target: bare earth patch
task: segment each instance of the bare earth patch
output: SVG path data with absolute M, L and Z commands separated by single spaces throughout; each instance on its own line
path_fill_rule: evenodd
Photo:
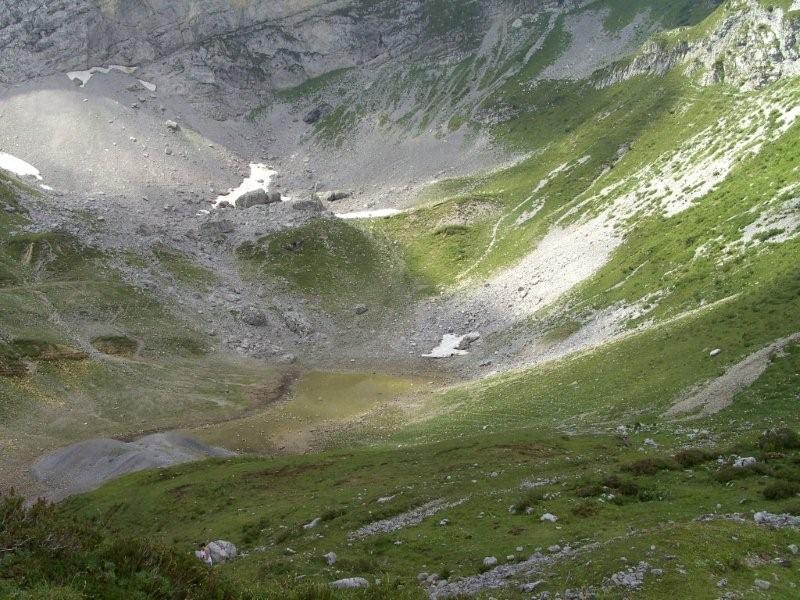
M 729 367 L 723 375 L 707 383 L 703 386 L 695 390 L 668 409 L 664 416 L 672 417 L 688 413 L 694 413 L 699 410 L 693 417 L 697 418 L 715 414 L 727 407 L 731 404 L 735 395 L 753 384 L 762 375 L 769 365 L 772 356 L 781 351 L 788 345 L 800 342 L 800 333 L 796 333 L 780 339 L 750 355 L 738 363 Z

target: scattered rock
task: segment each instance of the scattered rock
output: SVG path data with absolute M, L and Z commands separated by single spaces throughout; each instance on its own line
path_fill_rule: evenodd
M 325 202 L 332 202 L 337 200 L 344 199 L 351 197 L 352 193 L 347 191 L 337 190 L 335 191 L 330 191 L 318 192 L 314 194 L 314 198 L 320 201 Z
M 236 202 L 236 207 L 240 209 L 247 209 L 254 206 L 265 205 L 281 202 L 282 196 L 280 192 L 268 192 L 262 189 L 258 189 L 246 193 L 239 197 Z
M 644 583 L 645 574 L 649 568 L 649 564 L 643 561 L 637 565 L 626 570 L 618 572 L 610 577 L 609 585 L 615 587 L 623 587 L 633 589 L 639 589 Z
M 323 206 L 319 200 L 315 198 L 304 200 L 296 200 L 291 202 L 291 206 L 294 210 L 303 211 L 307 211 L 320 212 L 324 210 Z
M 789 544 L 788 549 L 791 553 L 795 555 L 799 552 L 800 552 L 800 548 L 798 548 L 798 545 L 794 544 Z
M 359 304 L 354 307 L 354 311 L 356 315 L 362 315 L 368 312 L 368 307 L 363 304 Z
M 165 123 L 166 128 L 172 132 L 177 132 L 180 128 L 179 124 L 176 122 L 172 120 L 167 120 Z
M 207 547 L 210 557 L 214 564 L 223 563 L 230 561 L 236 558 L 237 554 L 237 548 L 233 543 L 223 540 L 218 540 L 208 544 Z
M 541 516 L 540 521 L 545 522 L 549 522 L 554 523 L 558 521 L 559 519 L 556 515 L 549 513 L 545 513 L 545 514 Z
M 721 354 L 722 350 L 720 349 L 713 349 L 709 354 L 710 357 L 715 357 Z
M 335 552 L 329 552 L 325 554 L 324 553 L 323 557 L 325 561 L 328 566 L 332 566 L 336 564 L 337 560 L 337 556 Z
M 468 350 L 474 342 L 476 342 L 481 336 L 479 332 L 470 332 L 462 337 L 456 348 L 458 350 Z
M 348 538 L 352 540 L 359 539 L 363 539 L 373 535 L 384 534 L 399 530 L 408 527 L 417 525 L 425 519 L 430 517 L 443 510 L 461 505 L 468 499 L 463 498 L 461 499 L 449 502 L 444 499 L 438 499 L 427 503 L 416 508 L 396 516 L 371 523 L 349 534 Z
M 321 518 L 317 517 L 310 522 L 304 525 L 303 524 L 303 529 L 309 530 L 314 528 L 321 522 Z
M 771 584 L 769 581 L 758 579 L 757 578 L 754 582 L 754 587 L 760 590 L 765 591 L 771 588 Z
M 527 593 L 531 593 L 535 591 L 539 587 L 544 584 L 544 580 L 536 580 L 538 581 L 527 583 L 521 584 L 519 587 L 520 591 Z
M 253 307 L 248 307 L 241 313 L 241 320 L 246 324 L 255 327 L 262 327 L 268 324 L 267 316 L 261 311 Z
M 284 313 L 282 316 L 284 323 L 289 330 L 294 333 L 301 336 L 307 336 L 312 332 L 312 328 L 309 322 L 298 312 L 291 310 Z
M 737 457 L 733 463 L 733 467 L 739 469 L 748 467 L 757 463 L 756 457 Z
M 659 446 L 657 442 L 656 442 L 651 438 L 646 438 L 643 443 L 646 446 L 657 448 Z
M 777 515 L 764 511 L 755 513 L 753 518 L 757 524 L 769 526 L 777 528 L 792 527 L 800 527 L 800 517 L 795 516 L 788 514 Z
M 235 229 L 234 223 L 228 220 L 219 220 L 217 221 L 211 221 L 204 223 L 200 226 L 200 233 L 208 237 L 220 237 L 232 233 Z
M 364 589 L 369 587 L 369 583 L 366 579 L 359 577 L 354 577 L 352 578 L 347 578 L 338 580 L 330 583 L 330 587 L 337 589 Z
M 483 563 L 482 563 L 484 567 L 489 568 L 496 566 L 498 564 L 498 560 L 496 557 L 492 556 L 488 556 L 483 559 Z

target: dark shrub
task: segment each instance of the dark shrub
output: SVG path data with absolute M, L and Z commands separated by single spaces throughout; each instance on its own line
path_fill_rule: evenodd
M 614 475 L 607 478 L 603 481 L 603 485 L 621 496 L 638 496 L 640 492 L 640 486 L 633 481 L 629 480 L 624 480 L 617 476 Z
M 583 501 L 574 506 L 572 510 L 573 514 L 579 517 L 589 517 L 594 516 L 600 512 L 600 506 L 596 502 L 592 501 Z
M 800 493 L 800 484 L 794 482 L 783 480 L 778 480 L 767 485 L 762 492 L 763 496 L 768 500 L 778 500 L 792 497 Z
M 790 450 L 800 448 L 800 436 L 794 431 L 785 427 L 781 427 L 765 431 L 760 437 L 758 441 L 758 445 L 761 450 L 767 452 L 779 452 L 783 450 Z
M 716 480 L 722 483 L 727 483 L 736 479 L 740 479 L 752 476 L 761 475 L 772 475 L 773 471 L 770 467 L 762 463 L 757 463 L 740 468 L 735 468 L 731 463 L 726 463 L 719 468 L 713 475 Z
M 679 464 L 672 459 L 664 458 L 645 458 L 623 465 L 621 470 L 637 475 L 652 475 L 662 470 L 675 470 L 679 468 Z
M 682 468 L 690 468 L 701 464 L 711 460 L 714 456 L 712 453 L 700 448 L 689 448 L 680 451 L 673 456 L 673 458 Z
M 578 486 L 575 491 L 576 496 L 583 498 L 596 497 L 603 493 L 603 487 L 598 484 L 590 484 L 586 484 Z
M 510 510 L 513 514 L 524 514 L 530 508 L 532 508 L 543 499 L 543 495 L 542 491 L 532 490 L 525 495 L 517 500 L 511 505 Z

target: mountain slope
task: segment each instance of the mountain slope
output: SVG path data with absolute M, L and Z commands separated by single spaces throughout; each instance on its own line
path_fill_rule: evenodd
M 231 50 L 289 22 L 370 23 L 356 41 L 390 48 L 380 61 L 312 68 L 300 52 L 297 87 L 281 87 L 259 78 L 256 93 L 237 98 L 230 132 L 290 131 L 272 146 L 283 157 L 280 190 L 303 196 L 322 170 L 332 174 L 323 187 L 354 191 L 353 197 L 321 204 L 297 199 L 254 209 L 220 209 L 201 215 L 191 201 L 163 213 L 169 227 L 129 242 L 130 222 L 153 226 L 151 212 L 88 232 L 78 221 L 82 206 L 120 216 L 129 198 L 87 200 L 78 188 L 57 196 L 3 179 L 2 293 L 19 316 L 2 319 L 4 369 L 16 372 L 1 379 L 6 411 L 51 387 L 51 402 L 64 397 L 63 383 L 125 402 L 125 410 L 104 409 L 85 435 L 130 435 L 148 420 L 247 455 L 133 474 L 58 505 L 57 518 L 93 521 L 99 537 L 142 536 L 185 556 L 201 541 L 230 538 L 245 554 L 216 569 L 230 598 L 313 597 L 686 598 L 796 597 L 800 430 L 796 405 L 800 350 L 798 174 L 798 15 L 792 2 L 559 2 L 530 6 L 509 2 L 454 3 L 433 0 L 396 7 L 380 2 L 318 3 L 279 18 L 245 2 L 218 14 L 252 19 L 239 40 L 216 38 L 167 48 L 144 67 L 157 76 L 161 59 L 217 49 L 217 56 L 255 60 Z M 446 335 L 473 332 L 481 337 L 452 357 L 434 362 L 421 358 Z M 95 577 L 85 568 L 70 582 L 55 570 L 40 573 L 36 586 L 82 597 L 80 580 Z M 338 219 L 327 210 L 404 208 L 387 218 Z M 64 366 L 68 357 L 101 372 L 99 392 Z M 36 221 L 53 213 L 47 202 L 67 207 L 65 234 Z M 187 329 L 202 342 L 195 358 L 167 341 Z M 348 576 L 368 579 L 367 591 L 332 591 L 328 583 Z M 114 98 L 126 77 L 112 73 L 93 88 Z M 22 576 L 0 577 L 12 594 L 38 593 Z M 418 186 L 444 164 L 459 166 L 458 174 Z M 149 403 L 112 391 L 116 385 L 159 396 Z M 26 444 L 8 463 L 22 469 L 36 448 Z M 7 437 L 37 413 L 18 408 Z M 377 157 L 413 155 L 413 159 L 383 168 Z M 209 140 L 200 112 L 187 130 Z M 232 142 L 223 147 L 233 164 L 247 154 Z M 85 436 L 45 426 L 61 443 Z M 197 105 L 213 106 L 213 94 L 191 94 Z M 96 555 L 117 562 L 87 543 L 87 563 Z M 165 278 L 142 291 L 144 276 Z M 79 281 L 81 293 L 58 291 Z M 299 124 L 316 107 L 316 122 Z

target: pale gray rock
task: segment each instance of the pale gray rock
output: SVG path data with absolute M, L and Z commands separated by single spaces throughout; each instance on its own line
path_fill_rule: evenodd
M 366 579 L 359 577 L 353 577 L 338 580 L 330 583 L 330 587 L 337 589 L 365 589 L 369 587 L 369 583 Z
M 223 540 L 218 540 L 208 544 L 207 547 L 209 554 L 214 564 L 224 563 L 235 559 L 238 553 L 236 546 L 231 542 Z

